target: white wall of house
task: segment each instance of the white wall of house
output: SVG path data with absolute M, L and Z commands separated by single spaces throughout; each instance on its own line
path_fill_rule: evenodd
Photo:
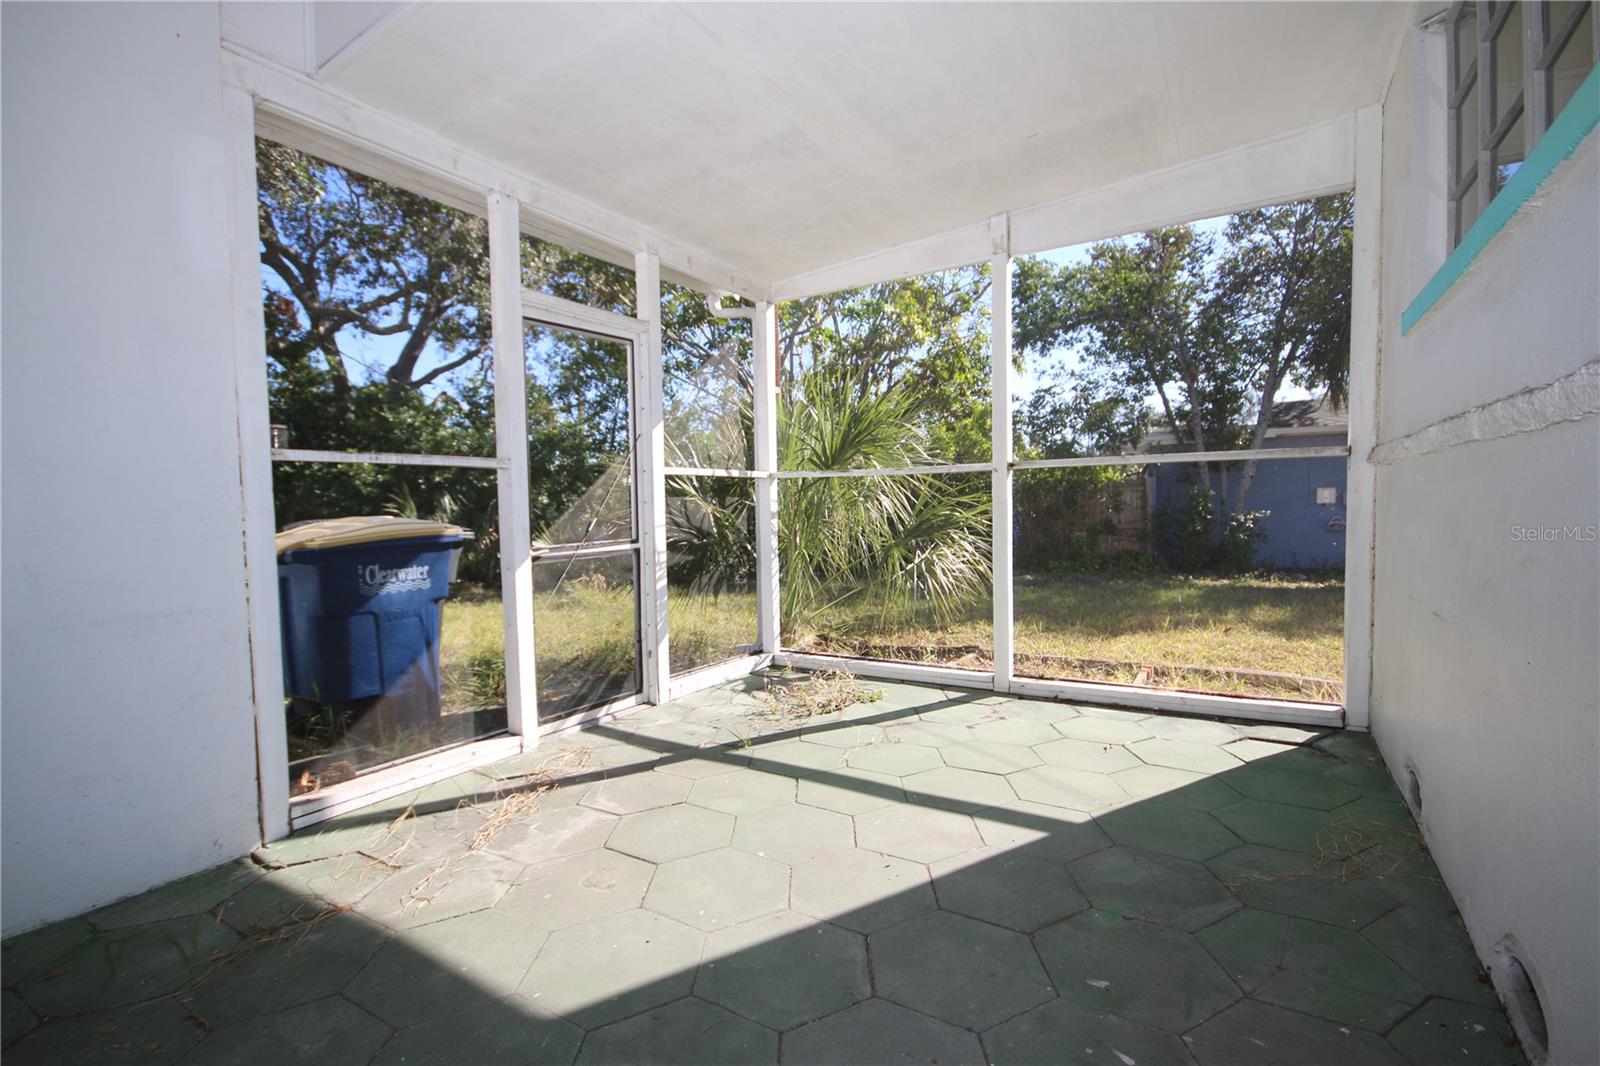
M 1600 134 L 1592 133 L 1501 231 L 1428 315 L 1402 336 L 1400 315 L 1444 258 L 1442 54 L 1421 31 L 1401 55 L 1385 105 L 1382 330 L 1377 491 L 1372 729 L 1402 788 L 1410 766 L 1420 775 L 1423 830 L 1480 953 L 1504 991 L 1503 946 L 1512 946 L 1532 975 L 1550 1028 L 1550 1062 L 1600 1062 L 1600 768 L 1600 673 L 1594 665 L 1600 618 L 1600 545 L 1589 541 L 1524 539 L 1514 527 L 1593 527 L 1600 522 L 1600 425 L 1595 416 L 1541 424 L 1594 406 L 1572 382 L 1506 403 L 1507 397 L 1569 377 L 1600 360 Z M 1451 417 L 1489 405 L 1476 433 Z
M 3 9 L 3 453 L 3 927 L 8 934 L 235 857 L 259 843 L 254 735 L 245 613 L 220 92 L 218 4 L 5 5 Z

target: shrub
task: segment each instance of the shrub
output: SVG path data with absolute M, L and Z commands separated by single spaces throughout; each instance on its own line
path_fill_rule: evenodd
M 1175 570 L 1187 573 L 1217 572 L 1227 574 L 1245 573 L 1253 568 L 1256 547 L 1267 536 L 1262 521 L 1268 512 L 1251 511 L 1229 516 L 1220 534 L 1216 532 L 1216 520 L 1213 494 L 1201 485 L 1191 485 L 1182 504 L 1160 508 L 1156 516 L 1157 538 Z

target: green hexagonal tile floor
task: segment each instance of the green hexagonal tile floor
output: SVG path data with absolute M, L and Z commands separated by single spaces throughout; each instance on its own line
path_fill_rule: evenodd
M 738 682 L 551 738 L 537 750 L 332 820 L 245 858 L 3 943 L 4 1055 L 17 1062 L 638 1063 L 1055 1062 L 1239 1063 L 1258 1060 L 1410 1063 L 1523 1061 L 1445 888 L 1371 741 L 1365 736 L 1209 722 L 882 682 L 882 697 L 831 713 L 793 717 Z

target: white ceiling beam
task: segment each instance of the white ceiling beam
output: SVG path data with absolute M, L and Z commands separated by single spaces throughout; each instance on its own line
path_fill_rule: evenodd
M 801 274 L 773 284 L 772 295 L 775 303 L 861 287 L 867 285 L 986 261 L 991 253 L 990 222 L 986 220 L 957 230 L 907 243 L 868 256 Z
M 1354 118 L 1348 116 L 1265 141 L 1091 191 L 1010 212 L 1010 247 L 1013 255 L 1025 255 L 1350 189 L 1354 179 Z M 772 283 L 774 301 L 792 300 L 982 262 L 991 255 L 990 222 L 986 221 Z
M 1280 137 L 1125 181 L 1112 186 L 1012 212 L 1012 254 L 1024 255 L 1347 190 L 1354 182 L 1354 119 L 1348 116 Z
M 767 299 L 771 286 L 766 279 L 567 192 L 533 180 L 459 146 L 433 132 L 367 105 L 292 71 L 224 43 L 224 82 L 248 92 L 256 99 L 260 133 L 481 216 L 487 192 L 498 191 L 520 202 L 525 229 L 616 264 L 632 267 L 636 253 L 650 251 L 659 256 L 666 279 L 707 291 L 728 291 L 754 300 Z
M 393 4 L 384 9 L 384 5 L 373 3 L 366 5 L 373 13 L 367 23 L 353 35 L 333 49 L 325 60 L 317 61 L 322 46 L 331 42 L 320 41 L 313 10 L 308 10 L 306 19 L 313 44 L 309 54 L 318 78 L 329 78 L 354 57 L 373 47 L 421 9 L 420 3 L 405 2 Z

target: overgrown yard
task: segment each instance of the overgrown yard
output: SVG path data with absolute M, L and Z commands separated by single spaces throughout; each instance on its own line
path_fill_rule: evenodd
M 1341 579 L 1290 579 L 1274 577 L 1193 577 L 1170 574 L 1124 575 L 1017 575 L 1014 606 L 1018 675 L 1034 677 L 1093 680 L 1250 695 L 1336 701 L 1342 700 L 1343 584 Z M 839 610 L 785 637 L 793 646 L 821 651 L 988 669 L 993 664 L 991 606 L 985 597 L 952 623 L 941 627 L 910 624 Z
M 1283 698 L 1337 701 L 1342 700 L 1343 580 L 1249 576 L 1232 578 L 1153 575 L 1018 575 L 1014 597 L 1019 675 L 1085 679 Z M 575 697 L 608 677 L 632 684 L 634 606 L 631 588 L 576 588 L 558 597 L 539 596 L 536 610 L 541 688 Z M 786 625 L 785 645 L 802 650 L 983 668 L 992 665 L 992 626 L 986 597 L 948 625 L 934 625 L 836 609 L 804 626 Z M 442 651 L 447 705 L 454 710 L 490 704 L 503 689 L 500 601 L 480 597 L 446 603 Z M 669 595 L 671 654 L 676 667 L 704 665 L 735 654 L 736 647 L 754 639 L 755 609 L 752 594 L 697 595 L 675 590 Z

